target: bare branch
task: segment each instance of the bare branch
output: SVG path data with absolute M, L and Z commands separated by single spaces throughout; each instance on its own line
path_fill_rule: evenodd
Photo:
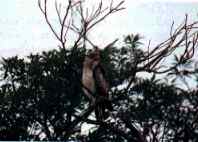
M 112 2 L 111 4 L 108 12 L 98 19 L 96 19 L 106 11 L 106 9 L 101 10 L 103 9 L 101 9 L 102 2 L 100 6 L 99 4 L 98 12 L 96 13 L 98 13 L 96 17 L 96 18 L 92 18 L 91 21 L 89 21 L 90 24 L 93 20 L 94 22 L 88 26 L 87 31 L 88 31 L 94 27 L 96 25 L 102 21 L 108 16 L 113 13 L 117 12 L 124 9 L 125 8 L 121 7 L 124 2 L 125 1 L 122 1 L 114 7 L 112 6 Z
M 55 1 L 55 8 L 57 16 L 58 21 L 60 25 L 60 28 L 54 28 L 49 18 L 49 14 L 47 9 L 48 5 L 47 4 L 48 0 L 44 0 L 44 3 L 41 4 L 41 0 L 38 0 L 38 5 L 45 18 L 46 22 L 50 28 L 50 29 L 55 36 L 61 44 L 61 48 L 65 48 L 66 44 L 66 43 L 69 39 L 68 33 L 73 33 L 77 36 L 73 45 L 73 47 L 77 47 L 81 44 L 83 43 L 84 48 L 86 46 L 86 42 L 88 42 L 91 46 L 96 47 L 93 43 L 87 36 L 88 36 L 88 32 L 94 27 L 101 22 L 110 15 L 123 9 L 124 9 L 122 6 L 124 2 L 123 0 L 114 6 L 113 5 L 113 0 L 111 2 L 109 6 L 103 9 L 103 5 L 102 0 L 101 1 L 98 5 L 96 9 L 92 9 L 92 11 L 88 8 L 85 9 L 83 3 L 85 2 L 81 0 L 74 2 L 76 1 L 69 0 L 65 9 L 66 10 L 62 10 L 63 8 L 63 3 L 58 4 L 56 0 Z
M 187 15 L 183 26 L 179 27 L 179 30 L 178 27 L 172 35 L 171 33 L 171 37 L 167 40 L 161 43 L 154 48 L 153 49 L 153 50 L 149 52 L 145 59 L 144 59 L 142 60 L 143 62 L 146 58 L 148 60 L 150 60 L 147 64 L 142 67 L 142 69 L 147 67 L 148 69 L 148 66 L 150 70 L 155 70 L 156 67 L 156 65 L 157 67 L 164 57 L 168 57 L 169 56 L 179 48 L 182 48 L 183 44 L 184 43 L 185 43 L 185 47 L 184 51 L 180 57 L 181 60 L 185 59 L 189 59 L 193 57 L 195 48 L 197 47 L 197 34 L 192 31 L 194 28 L 195 24 L 197 24 L 196 22 L 192 24 L 188 25 L 187 24 Z M 171 31 L 173 26 L 173 24 L 171 27 Z M 193 32 L 192 34 L 189 33 Z M 166 70 L 167 71 L 171 69 Z M 180 40 L 179 38 L 180 36 Z M 173 68 L 172 66 L 171 68 Z M 163 72 L 165 72 L 164 70 Z M 172 34 L 172 31 L 171 32 Z
M 71 3 L 72 5 L 71 0 L 69 0 L 69 3 L 66 9 L 66 12 L 64 16 L 63 20 L 61 24 L 61 36 L 60 34 L 62 46 L 65 48 L 65 41 L 66 43 L 65 37 L 68 31 L 68 30 L 67 28 L 66 32 L 64 36 L 64 26 L 69 13 L 69 11 L 71 8 Z
M 48 17 L 47 6 L 47 0 L 44 0 L 44 8 L 42 8 L 41 4 L 41 0 L 38 0 L 38 5 L 41 11 L 44 15 L 46 22 L 55 36 L 60 42 L 61 40 L 61 39 L 58 35 L 58 34 L 55 30 L 53 26 L 51 24 Z
M 138 59 L 138 63 L 136 69 L 131 74 L 131 76 L 135 76 L 137 72 L 141 72 L 143 71 L 148 72 L 152 72 L 158 74 L 162 74 L 171 72 L 175 70 L 178 70 L 178 74 L 182 74 L 183 72 L 191 74 L 195 73 L 194 71 L 190 70 L 182 70 L 177 69 L 179 66 L 186 63 L 193 58 L 195 51 L 195 50 L 198 46 L 198 35 L 197 31 L 198 23 L 197 21 L 192 23 L 188 24 L 188 17 L 186 14 L 186 16 L 183 23 L 181 24 L 174 30 L 173 29 L 174 22 L 172 23 L 170 33 L 170 37 L 166 40 L 151 49 L 150 46 L 150 41 L 148 46 L 148 50 L 145 54 L 145 56 L 141 57 Z M 177 63 L 168 66 L 163 64 L 163 61 L 168 59 L 168 57 L 173 57 L 171 56 L 175 54 L 178 55 L 178 59 Z M 131 78 L 126 88 L 126 90 L 128 90 L 133 82 L 134 82 L 134 77 L 131 77 Z
M 55 0 L 55 5 L 56 11 L 60 25 L 62 25 L 61 12 L 61 5 L 60 3 L 58 8 L 57 0 L 56 2 Z

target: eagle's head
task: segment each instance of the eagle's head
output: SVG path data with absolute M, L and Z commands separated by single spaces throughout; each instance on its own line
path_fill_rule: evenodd
M 92 68 L 92 69 L 99 64 L 100 60 L 100 52 L 98 48 L 94 49 L 96 50 L 89 51 L 87 55 L 85 57 L 84 62 L 84 66 L 86 66 Z

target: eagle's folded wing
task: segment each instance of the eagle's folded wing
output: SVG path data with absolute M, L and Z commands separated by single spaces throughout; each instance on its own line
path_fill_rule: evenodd
M 94 76 L 96 87 L 97 93 L 99 93 L 99 95 L 106 97 L 108 97 L 109 85 L 106 79 L 105 78 L 104 70 L 101 65 L 98 65 L 94 70 Z

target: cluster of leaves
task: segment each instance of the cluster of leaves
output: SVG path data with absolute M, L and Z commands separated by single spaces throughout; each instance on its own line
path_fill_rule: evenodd
M 82 65 L 86 50 L 82 48 L 72 48 L 68 50 L 63 49 L 50 51 L 35 55 L 31 55 L 26 58 L 13 57 L 2 60 L 1 73 L 2 71 L 2 80 L 0 90 L 0 140 L 41 140 L 43 133 L 46 140 L 68 140 L 73 139 L 83 141 L 98 141 L 102 142 L 115 141 L 121 142 L 122 141 L 162 141 L 166 140 L 171 141 L 198 141 L 197 109 L 198 97 L 197 91 L 184 91 L 173 85 L 169 85 L 154 77 L 150 79 L 138 78 L 136 76 L 139 61 L 140 57 L 144 56 L 144 52 L 137 46 L 141 44 L 139 35 L 128 35 L 124 41 L 124 46 L 120 48 L 112 47 L 101 51 L 102 63 L 107 73 L 106 75 L 110 83 L 113 108 L 111 115 L 107 121 L 101 123 L 85 118 L 79 123 L 87 122 L 95 125 L 95 128 L 90 131 L 88 135 L 81 135 L 77 122 L 75 129 L 70 129 L 72 120 L 79 117 L 79 112 L 83 112 L 86 108 L 86 99 L 83 98 L 81 79 Z M 123 84 L 127 84 L 132 77 L 136 79 L 130 87 L 122 87 Z
M 59 50 L 61 51 L 52 50 L 54 51 L 44 52 L 40 55 L 30 55 L 25 59 L 21 59 L 17 57 L 12 57 L 7 59 L 3 59 L 2 68 L 2 75 L 3 77 L 1 89 L 1 96 L 0 108 L 1 120 L 0 125 L 1 137 L 0 139 L 11 139 L 18 140 L 20 135 L 22 139 L 26 139 L 32 135 L 34 135 L 34 139 L 38 139 L 32 131 L 31 128 L 36 130 L 42 128 L 41 132 L 45 132 L 49 138 L 51 137 L 58 137 L 62 132 L 62 126 L 66 126 L 70 123 L 72 115 L 75 113 L 75 108 L 80 106 L 81 96 L 81 85 L 79 80 L 78 80 L 81 75 L 82 62 L 84 55 L 84 51 L 80 50 L 72 54 L 71 55 L 71 51 Z M 51 127 L 52 125 L 55 132 L 53 136 L 51 135 L 48 127 Z

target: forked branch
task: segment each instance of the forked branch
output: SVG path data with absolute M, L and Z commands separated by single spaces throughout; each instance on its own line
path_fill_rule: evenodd
M 62 48 L 66 48 L 66 41 L 70 40 L 70 42 L 74 40 L 74 42 L 73 47 L 77 47 L 82 44 L 83 44 L 84 47 L 87 41 L 90 45 L 94 47 L 97 45 L 94 45 L 92 41 L 88 38 L 88 32 L 105 19 L 110 15 L 124 9 L 122 6 L 124 2 L 123 0 L 118 3 L 118 4 L 114 5 L 114 1 L 112 0 L 108 6 L 104 8 L 104 3 L 103 5 L 102 1 L 98 4 L 97 8 L 91 10 L 91 9 L 86 8 L 85 10 L 84 5 L 85 1 L 81 0 L 75 1 L 70 0 L 66 1 L 63 0 L 59 3 L 55 0 L 55 8 L 57 15 L 57 22 L 59 23 L 60 27 L 58 27 L 52 24 L 52 20 L 50 20 L 50 16 L 48 11 L 48 4 L 49 0 L 38 0 L 38 5 L 40 9 L 43 14 L 47 24 L 52 32 L 60 43 Z M 68 38 L 73 34 L 75 38 L 76 39 L 70 38 Z
M 153 48 L 148 47 L 148 51 L 146 56 L 141 59 L 141 63 L 145 64 L 139 68 L 140 71 L 145 70 L 149 72 L 161 73 L 165 73 L 168 72 L 179 65 L 184 61 L 186 61 L 192 59 L 194 55 L 196 49 L 198 45 L 198 35 L 197 30 L 198 26 L 198 22 L 194 22 L 190 24 L 188 24 L 188 16 L 186 15 L 184 22 L 173 31 L 173 28 L 174 22 L 171 27 L 170 37 L 166 40 Z M 175 54 L 179 54 L 179 59 L 178 63 L 174 64 L 174 66 L 165 67 L 161 62 L 166 58 Z

